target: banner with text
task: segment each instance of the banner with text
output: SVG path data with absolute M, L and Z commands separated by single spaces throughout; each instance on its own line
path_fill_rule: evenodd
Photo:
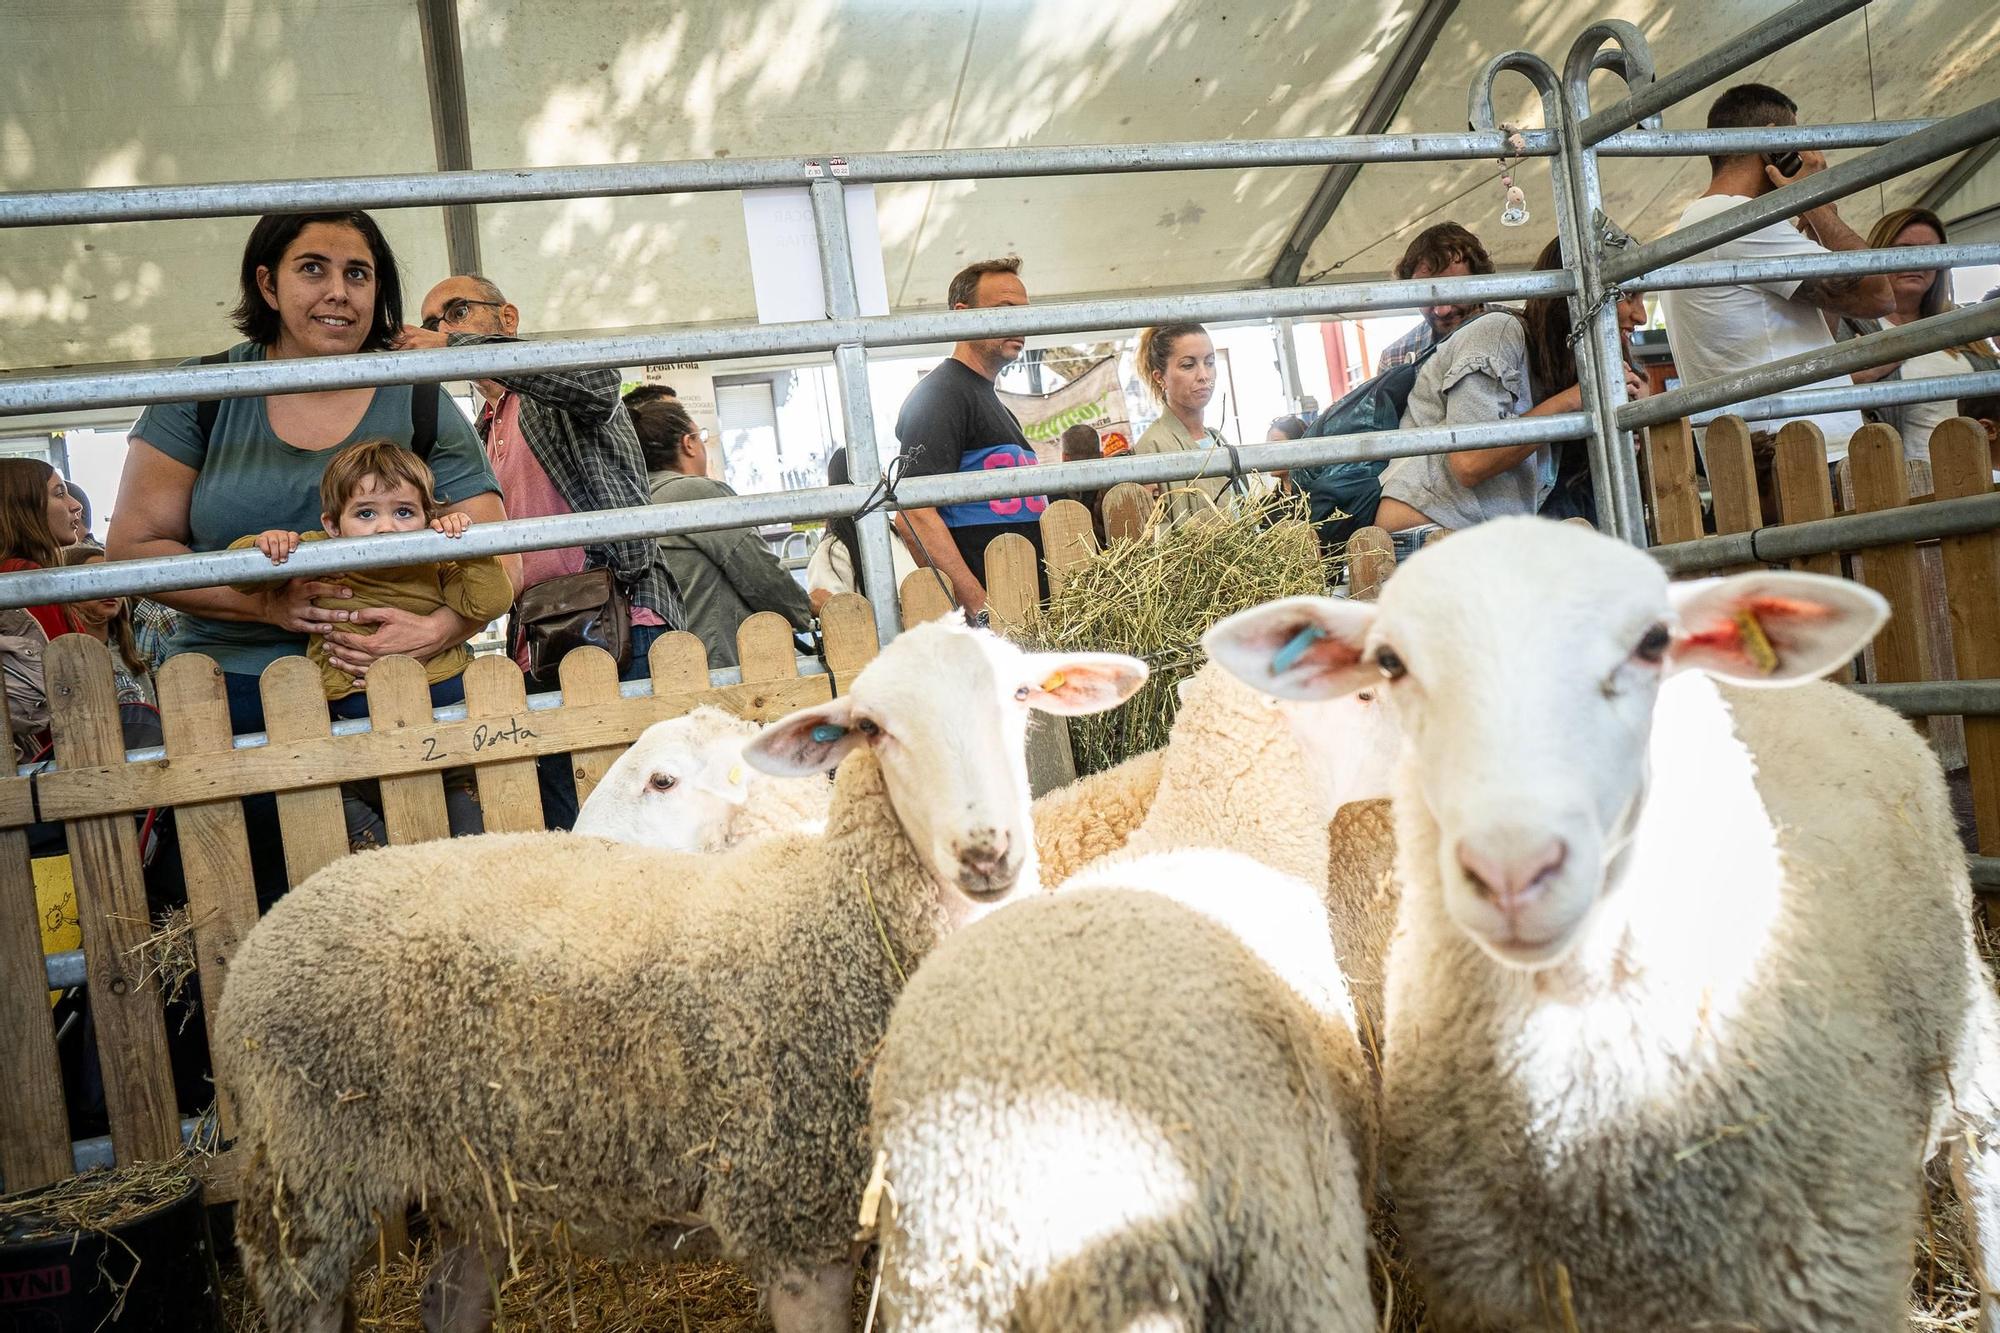
M 1118 376 L 1118 358 L 1105 357 L 1055 391 L 1041 395 L 1000 392 L 997 397 L 1017 417 L 1040 462 L 1051 463 L 1061 461 L 1060 437 L 1071 425 L 1088 424 L 1098 431 L 1103 453 L 1108 456 L 1129 450 L 1133 437 L 1125 392 Z

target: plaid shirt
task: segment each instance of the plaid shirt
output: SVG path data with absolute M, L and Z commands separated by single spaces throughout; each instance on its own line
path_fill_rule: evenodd
M 1384 349 L 1377 360 L 1375 373 L 1379 374 L 1414 361 L 1432 345 L 1433 334 L 1428 321 L 1420 321 L 1416 327 L 1395 340 Z
M 644 455 L 619 394 L 620 378 L 614 369 L 581 371 L 523 372 L 497 377 L 497 382 L 520 397 L 519 429 L 535 459 L 573 512 L 579 512 L 649 505 Z M 584 546 L 587 567 L 608 567 L 634 605 L 654 611 L 671 629 L 684 621 L 679 596 L 657 542 L 645 538 Z M 451 346 L 519 340 L 500 335 L 450 334 Z M 476 427 L 483 442 L 488 437 L 494 413 L 490 403 L 482 411 Z

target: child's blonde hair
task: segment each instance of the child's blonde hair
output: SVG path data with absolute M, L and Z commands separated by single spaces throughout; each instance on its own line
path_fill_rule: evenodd
M 372 475 L 384 489 L 409 484 L 420 494 L 426 520 L 435 519 L 441 510 L 434 493 L 434 475 L 427 465 L 412 451 L 386 438 L 358 442 L 339 451 L 327 465 L 320 484 L 323 519 L 336 521 L 348 502 L 361 490 L 363 482 Z

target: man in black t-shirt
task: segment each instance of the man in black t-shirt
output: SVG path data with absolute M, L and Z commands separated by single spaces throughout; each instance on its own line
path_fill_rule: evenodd
M 926 374 L 901 407 L 895 431 L 906 459 L 906 476 L 933 475 L 1032 465 L 1038 461 L 1017 420 L 998 399 L 994 384 L 999 371 L 1022 355 L 1023 338 L 1006 337 L 958 342 L 951 357 Z M 1039 495 L 904 511 L 898 518 L 919 561 L 933 566 L 949 580 L 957 600 L 969 614 L 985 608 L 985 552 L 988 541 L 1004 533 L 1018 533 L 1034 544 L 1038 573 L 1041 567 L 1040 519 L 1047 498 Z M 948 297 L 952 309 L 1027 305 L 1028 298 L 1019 276 L 1018 256 L 972 264 L 953 278 Z

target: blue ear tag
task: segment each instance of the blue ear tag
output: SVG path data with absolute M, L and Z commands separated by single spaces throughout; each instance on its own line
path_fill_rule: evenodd
M 815 743 L 827 744 L 838 740 L 846 734 L 846 728 L 838 725 L 822 723 L 813 727 L 810 733 L 811 738 Z
M 1327 636 L 1326 631 L 1316 626 L 1308 625 L 1299 630 L 1290 640 L 1273 655 L 1270 664 L 1270 670 L 1273 675 L 1286 671 L 1296 664 L 1315 643 Z

